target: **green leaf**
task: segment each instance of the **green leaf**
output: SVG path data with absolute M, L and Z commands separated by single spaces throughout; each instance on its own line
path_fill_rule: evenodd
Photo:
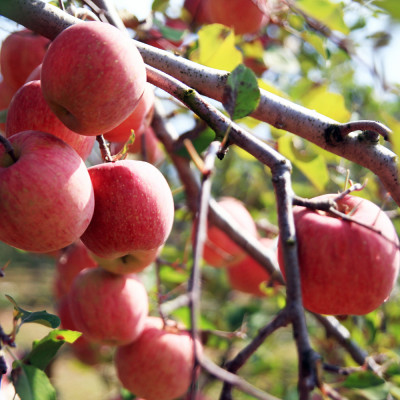
M 56 354 L 59 349 L 65 342 L 72 343 L 76 341 L 82 334 L 79 332 L 67 330 L 59 330 L 57 329 L 50 332 L 47 336 L 40 340 L 33 343 L 32 351 L 26 356 L 24 360 L 28 363 L 37 367 L 44 370 L 52 359 Z
M 191 53 L 190 57 L 192 61 L 214 68 L 229 71 L 231 71 L 243 62 L 243 57 L 241 52 L 236 47 L 234 33 L 223 25 L 217 24 L 210 24 L 201 28 L 198 33 L 199 37 L 197 50 Z
M 0 110 L 0 123 L 6 123 L 6 121 L 8 109 L 3 109 L 5 110 Z
M 198 153 L 200 154 L 206 149 L 207 149 L 211 142 L 214 141 L 216 136 L 214 131 L 210 128 L 206 128 L 205 130 L 201 132 L 198 136 L 191 140 L 192 143 Z M 184 157 L 188 159 L 192 159 L 191 158 L 185 146 L 182 146 L 177 152 L 176 150 L 176 154 L 182 157 Z
M 19 362 L 15 364 L 13 374 L 14 385 L 17 393 L 22 400 L 56 400 L 56 392 L 45 373 L 37 367 L 31 365 L 27 365 Z
M 229 76 L 224 91 L 223 100 L 223 104 L 233 120 L 245 117 L 257 108 L 260 98 L 260 91 L 256 77 L 252 70 L 241 64 L 235 68 Z
M 342 5 L 337 3 L 334 3 L 328 0 L 299 0 L 296 2 L 296 6 L 307 15 L 321 22 L 327 26 L 332 30 L 341 32 L 344 34 L 348 34 L 349 30 L 348 26 L 344 23 Z
M 175 284 L 180 284 L 187 281 L 188 277 L 188 275 L 186 271 L 178 270 L 172 267 L 168 266 L 163 266 L 160 271 L 160 278 L 162 282 L 174 283 Z
M 35 312 L 31 312 L 23 309 L 17 305 L 16 301 L 9 295 L 5 295 L 8 300 L 13 304 L 14 308 L 15 317 L 21 320 L 20 326 L 25 323 L 36 323 L 55 329 L 60 325 L 60 320 L 58 316 L 51 314 L 44 310 Z
M 310 31 L 305 31 L 301 33 L 301 35 L 304 41 L 308 42 L 316 51 L 326 59 L 328 58 L 328 54 L 326 50 L 326 40 L 321 37 L 318 35 Z
M 347 388 L 352 388 L 363 389 L 384 384 L 385 380 L 379 377 L 371 371 L 363 371 L 357 372 L 350 374 L 343 383 L 343 386 Z
M 169 27 L 163 24 L 164 23 L 156 19 L 154 21 L 155 24 L 158 28 L 163 37 L 169 40 L 174 41 L 176 42 L 181 40 L 185 32 L 184 30 L 181 30 Z

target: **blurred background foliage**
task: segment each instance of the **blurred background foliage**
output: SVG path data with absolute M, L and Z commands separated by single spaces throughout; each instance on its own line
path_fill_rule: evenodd
M 400 8 L 397 0 L 369 0 L 349 1 L 321 0 L 271 1 L 272 8 L 271 21 L 260 36 L 235 36 L 233 32 L 221 25 L 211 25 L 195 28 L 188 24 L 188 12 L 182 8 L 182 1 L 155 0 L 139 6 L 133 2 L 117 2 L 117 7 L 130 15 L 138 13 L 136 29 L 132 34 L 145 41 L 149 26 L 158 28 L 166 39 L 183 40 L 174 49 L 178 54 L 205 65 L 230 71 L 243 62 L 254 70 L 261 87 L 341 122 L 358 119 L 380 120 L 393 130 L 391 149 L 400 154 L 400 77 L 397 72 L 400 61 Z M 284 289 L 279 289 L 265 298 L 257 298 L 233 290 L 229 287 L 225 270 L 212 268 L 204 263 L 202 271 L 201 327 L 208 354 L 219 364 L 230 358 L 253 338 L 259 328 L 267 324 L 284 305 Z M 371 200 L 387 211 L 393 211 L 395 225 L 399 230 L 396 207 L 374 174 L 293 135 L 247 117 L 239 121 L 244 127 L 288 157 L 293 165 L 293 188 L 297 195 L 308 197 L 343 190 L 348 176 L 354 182 L 367 183 L 365 190 L 353 194 Z M 340 320 L 355 342 L 382 363 L 382 376 L 378 377 L 362 370 L 348 377 L 324 372 L 323 379 L 346 399 L 400 399 L 400 339 L 399 288 L 395 287 L 389 302 L 365 317 L 344 317 Z M 168 179 L 175 194 L 176 218 L 173 231 L 162 253 L 159 268 L 154 265 L 140 274 L 151 298 L 151 313 L 157 316 L 159 296 L 163 303 L 184 293 L 191 266 L 191 240 L 192 216 L 186 207 L 184 193 L 167 157 L 159 166 Z M 216 164 L 212 189 L 213 197 L 232 196 L 244 202 L 259 226 L 261 236 L 273 235 L 265 223 L 277 224 L 276 207 L 270 171 L 241 149 L 232 147 L 223 161 Z M 9 294 L 24 308 L 54 311 L 53 286 L 55 256 L 32 255 L 0 244 L 0 266 L 7 266 L 1 282 L 0 310 L 2 328 L 11 329 L 12 306 L 3 295 Z M 240 371 L 240 375 L 256 386 L 282 399 L 297 399 L 297 357 L 290 328 L 284 328 L 272 335 Z M 112 368 L 106 362 L 91 368 L 72 358 L 67 345 L 52 365 L 51 375 L 61 400 L 83 399 L 102 400 L 114 398 L 119 391 Z M 327 363 L 347 367 L 356 365 L 347 352 L 332 339 L 312 316 L 307 316 L 312 343 Z M 192 115 L 161 91 L 156 91 L 170 114 L 170 121 L 181 135 L 193 128 L 196 122 Z M 17 338 L 16 357 L 28 350 L 32 341 L 46 334 L 46 328 L 31 326 L 24 326 Z M 203 373 L 199 384 L 209 400 L 218 398 L 221 383 Z M 189 326 L 189 310 L 183 306 L 172 313 L 171 317 Z M 187 24 L 185 29 L 166 29 L 166 20 L 180 18 Z M 16 28 L 13 24 L 2 19 L 4 34 Z M 235 391 L 234 399 L 251 399 L 248 395 Z M 316 391 L 315 399 L 323 398 L 323 393 Z

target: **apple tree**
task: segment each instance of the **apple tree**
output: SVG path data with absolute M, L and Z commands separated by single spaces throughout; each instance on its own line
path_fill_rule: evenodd
M 270 0 L 154 0 L 145 18 L 109 0 L 58 1 L 28 0 L 1 0 L 0 21 L 8 32 L 0 51 L 1 79 L 0 84 L 0 235 L 4 307 L 15 311 L 0 327 L 2 390 L 9 389 L 23 400 L 68 398 L 72 374 L 65 366 L 72 356 L 89 366 L 98 383 L 80 388 L 76 398 L 89 389 L 89 398 L 166 400 L 181 399 L 400 399 L 398 287 L 396 282 L 400 265 L 398 210 L 400 195 L 397 154 L 400 150 L 399 84 L 391 80 L 391 66 L 400 16 L 396 1 Z M 23 264 L 23 273 L 34 270 L 30 285 L 37 298 L 28 301 L 21 288 L 6 283 Z M 46 326 L 47 334 L 26 348 L 20 341 L 24 331 L 34 332 L 32 322 Z M 48 277 L 46 288 L 36 292 L 42 276 Z

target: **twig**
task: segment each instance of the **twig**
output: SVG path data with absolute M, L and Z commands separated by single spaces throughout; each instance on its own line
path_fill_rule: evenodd
M 397 163 L 397 157 L 392 151 L 378 144 L 372 144 L 368 140 L 363 142 L 356 134 L 350 134 L 343 139 L 342 130 L 346 131 L 345 124 L 340 124 L 334 120 L 261 89 L 261 98 L 258 108 L 252 113 L 253 117 L 279 128 L 296 134 L 331 152 L 369 169 L 377 175 L 396 203 L 400 205 L 399 169 Z M 194 62 L 134 40 L 146 63 L 172 76 L 196 89 L 202 94 L 219 101 L 222 99 L 229 72 L 202 66 Z M 63 12 L 59 9 L 41 0 L 1 0 L 0 5 L 0 15 L 7 17 L 44 36 L 53 39 L 65 28 L 81 21 Z M 376 126 L 372 126 L 373 132 Z
M 105 162 L 112 162 L 113 160 L 113 156 L 112 156 L 108 145 L 103 136 L 104 135 L 99 135 L 95 137 L 98 143 L 102 158 Z
M 0 142 L 4 147 L 5 150 L 11 158 L 14 163 L 18 161 L 18 159 L 15 154 L 14 150 L 9 140 L 0 134 Z
M 231 360 L 232 361 L 227 362 L 225 366 L 229 372 L 236 373 L 247 361 L 254 352 L 262 345 L 266 338 L 278 329 L 290 323 L 290 317 L 288 313 L 286 308 L 277 314 L 273 320 L 268 324 L 264 327 L 260 329 L 256 337 Z M 220 400 L 231 400 L 232 398 L 231 391 L 233 386 L 225 382 L 220 396 Z
M 220 146 L 219 142 L 212 142 L 206 154 L 204 163 L 203 180 L 200 188 L 198 222 L 196 226 L 194 234 L 193 253 L 193 265 L 189 283 L 188 291 L 190 295 L 190 300 L 189 305 L 191 312 L 191 333 L 194 345 L 193 345 L 195 361 L 195 365 L 193 371 L 192 383 L 190 393 L 190 398 L 194 400 L 196 389 L 194 384 L 196 381 L 196 366 L 199 362 L 199 355 L 197 349 L 196 343 L 199 338 L 198 329 L 198 321 L 200 313 L 200 295 L 201 291 L 200 284 L 200 265 L 203 255 L 204 244 L 206 237 L 208 208 L 211 191 L 211 173 L 214 167 L 215 158 Z

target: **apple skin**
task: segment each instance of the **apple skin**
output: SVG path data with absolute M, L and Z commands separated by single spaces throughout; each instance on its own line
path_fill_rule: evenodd
M 47 132 L 52 134 L 58 137 L 70 145 L 81 157 L 84 161 L 88 157 L 94 145 L 95 137 L 81 135 L 68 129 L 56 116 L 51 110 L 44 98 L 42 93 L 40 80 L 36 80 L 24 84 L 15 94 L 9 106 L 6 123 L 6 137 L 10 137 L 19 132 L 26 130 L 33 130 Z
M 128 254 L 124 256 L 112 259 L 108 259 L 99 257 L 93 254 L 93 258 L 97 261 L 100 267 L 110 272 L 117 274 L 124 274 L 137 273 L 143 271 L 147 267 L 152 264 L 157 257 L 161 250 L 162 246 L 154 251 L 144 250 L 137 250 L 132 254 Z
M 132 113 L 144 91 L 146 80 L 146 74 L 144 62 L 139 52 L 130 37 L 110 24 L 94 21 L 75 24 L 62 31 L 51 44 L 42 63 L 41 78 L 43 94 L 50 107 L 53 111 L 67 127 L 76 132 L 86 135 L 99 135 L 107 132 L 121 123 Z
M 26 83 L 36 80 L 40 80 L 40 79 L 42 64 L 39 64 L 36 68 L 32 70 L 32 71 L 27 78 L 25 82 Z
M 159 170 L 148 162 L 133 160 L 123 160 L 115 162 L 97 165 L 88 169 L 94 189 L 95 197 L 95 211 L 90 224 L 80 239 L 98 257 L 113 259 L 130 254 L 134 256 L 137 250 L 142 256 L 146 253 L 154 255 L 165 242 L 171 230 L 174 216 L 174 204 L 172 194 L 167 182 Z
M 392 222 L 380 208 L 370 201 L 353 196 L 348 195 L 338 202 L 339 210 L 346 213 L 355 210 L 351 217 L 382 232 L 383 236 L 355 223 L 327 215 L 323 212 L 296 206 L 293 211 L 295 221 L 303 301 L 304 307 L 315 313 L 330 315 L 364 315 L 376 309 L 388 298 L 397 278 L 400 263 L 399 240 Z M 284 276 L 282 244 L 278 242 L 278 261 Z M 335 199 L 337 194 L 328 194 L 315 198 L 320 200 Z
M 99 267 L 85 269 L 78 274 L 73 283 L 68 295 L 68 299 L 73 321 L 78 331 L 82 332 L 88 340 L 99 343 L 111 345 L 122 345 L 130 343 L 137 339 L 143 330 L 148 313 L 148 296 L 143 284 L 131 275 L 115 275 Z
M 0 111 L 3 110 L 7 109 L 15 92 L 4 80 L 0 80 Z M 0 123 L 0 130 L 5 133 L 5 123 Z
M 270 275 L 255 259 L 250 256 L 246 256 L 246 258 L 233 265 L 229 266 L 226 270 L 230 285 L 233 289 L 260 297 L 266 296 L 266 293 L 259 288 L 262 283 L 268 284 L 270 280 Z M 265 247 L 274 251 L 275 242 L 273 239 L 265 238 L 261 238 L 260 241 Z
M 67 144 L 58 138 L 48 133 L 33 131 L 25 131 L 12 136 L 9 140 L 18 159 L 15 164 L 0 144 L 0 219 L 0 240 L 10 245 L 27 251 L 44 253 L 53 251 L 67 246 L 79 238 L 86 229 L 92 217 L 94 209 L 94 192 L 86 166 L 76 152 Z
M 96 267 L 98 265 L 84 244 L 79 240 L 76 241 L 65 249 L 57 260 L 54 283 L 54 293 L 56 298 L 60 298 L 69 292 L 74 279 L 83 269 Z
M 24 83 L 29 75 L 42 61 L 50 43 L 50 40 L 29 30 L 26 29 L 10 34 L 2 43 L 0 55 L 0 67 L 4 79 L 16 92 Z
M 82 334 L 75 342 L 68 344 L 74 355 L 78 360 L 85 364 L 92 366 L 96 365 L 102 362 L 104 349 L 106 347 L 98 343 L 91 342 Z M 78 330 L 73 320 L 69 304 L 68 294 L 59 299 L 57 306 L 57 313 L 61 321 L 61 328 L 76 331 Z
M 103 135 L 105 139 L 111 142 L 125 142 L 130 138 L 132 129 L 136 134 L 140 129 L 144 129 L 148 127 L 151 121 L 153 115 L 155 98 L 153 89 L 150 84 L 146 84 L 143 94 L 133 112 L 119 125 Z
M 192 18 L 192 22 L 193 22 L 197 25 L 203 25 L 211 23 L 211 18 L 209 14 L 208 8 L 208 4 L 211 0 L 185 0 L 183 6 L 190 14 Z
M 244 250 L 232 241 L 225 233 L 215 226 L 209 225 L 207 229 L 207 238 L 204 245 L 203 256 L 204 260 L 210 265 L 219 268 L 231 265 L 244 258 L 246 254 Z M 258 237 L 256 225 L 252 217 L 241 201 L 231 197 L 223 197 L 217 202 L 235 221 L 246 234 L 251 236 Z
M 268 23 L 269 19 L 268 15 L 262 11 L 262 7 L 266 7 L 265 0 L 212 0 L 207 2 L 208 13 L 212 23 L 219 23 L 227 26 L 233 28 L 236 34 L 252 34 L 256 33 L 264 26 Z M 260 3 L 258 7 L 256 3 Z
M 147 400 L 170 400 L 175 399 L 185 394 L 191 383 L 194 362 L 193 351 L 193 341 L 189 333 L 185 331 L 181 331 L 177 328 L 168 326 L 163 329 L 163 322 L 160 318 L 148 317 L 143 331 L 137 340 L 126 346 L 121 346 L 117 348 L 114 361 L 119 379 L 124 387 L 139 397 L 143 397 Z M 199 354 L 203 350 L 199 341 L 197 347 Z

